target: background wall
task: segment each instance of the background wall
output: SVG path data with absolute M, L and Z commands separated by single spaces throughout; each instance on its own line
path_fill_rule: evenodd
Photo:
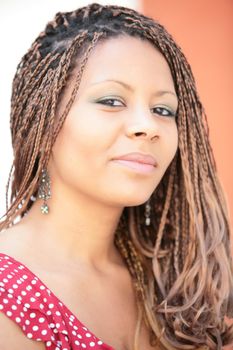
M 233 110 L 232 106 L 233 98 L 233 0 L 197 0 L 193 1 L 181 0 L 143 0 L 143 12 L 147 15 L 152 17 L 164 25 L 173 36 L 183 50 L 191 65 L 197 84 L 200 97 L 204 105 L 207 115 L 210 131 L 210 138 L 215 156 L 220 179 L 223 185 L 229 203 L 232 225 L 233 209 Z

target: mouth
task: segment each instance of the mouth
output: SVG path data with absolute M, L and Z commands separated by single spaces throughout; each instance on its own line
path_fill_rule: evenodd
M 154 172 L 156 168 L 154 165 L 150 164 L 133 161 L 126 160 L 120 159 L 114 159 L 113 161 L 120 165 L 124 167 L 126 167 L 140 173 L 150 173 Z
M 158 166 L 157 162 L 153 156 L 149 154 L 144 154 L 136 152 L 132 152 L 118 157 L 113 159 L 113 161 L 122 166 L 126 167 L 139 173 L 145 173 L 143 174 L 149 173 L 147 174 L 154 172 L 157 166 Z

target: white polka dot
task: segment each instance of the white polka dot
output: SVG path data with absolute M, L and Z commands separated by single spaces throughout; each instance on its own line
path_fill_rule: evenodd
M 15 302 L 20 305 L 22 303 L 20 302 L 22 301 L 18 300 Z
M 0 305 L 0 310 L 4 309 L 3 308 L 3 305 L 1 303 Z
M 76 334 L 77 334 L 75 330 L 74 331 L 73 329 L 72 334 L 76 336 Z
M 19 285 L 22 283 L 20 279 L 18 279 L 17 282 Z
M 38 297 L 42 294 L 39 292 L 37 292 L 35 293 L 36 297 Z
M 19 298 L 17 299 L 22 300 L 22 297 L 20 296 L 17 297 Z
M 9 280 L 5 278 L 4 277 L 3 282 L 7 283 L 8 281 Z
M 49 307 L 51 310 L 54 306 L 55 305 L 51 303 L 50 305 L 49 303 Z
M 32 327 L 33 331 L 36 331 L 40 328 L 36 325 L 35 325 Z
M 26 288 L 29 292 L 32 288 L 29 284 Z
M 80 345 L 80 342 L 77 340 L 75 340 L 75 344 L 78 345 Z
M 22 278 L 26 280 L 28 277 L 27 275 L 23 275 Z
M 25 296 L 27 293 L 26 291 L 22 291 L 21 294 Z
M 8 311 L 6 312 L 7 316 L 12 316 L 12 312 L 10 311 Z
M 80 345 L 84 348 L 86 348 L 86 345 L 83 343 Z
M 32 338 L 32 334 L 30 333 L 28 333 L 27 336 L 28 338 Z
M 11 307 L 13 310 L 17 310 L 17 306 L 16 305 L 12 305 Z
M 9 274 L 7 275 L 8 279 L 11 279 L 12 277 L 13 276 Z
M 55 326 L 55 324 L 54 323 L 50 323 L 49 326 L 50 328 L 54 328 Z
M 52 342 L 51 341 L 47 341 L 46 344 L 47 346 L 51 346 L 52 344 Z
M 25 322 L 26 325 L 29 325 L 30 323 L 29 319 L 28 321 L 27 319 Z
M 20 317 L 16 317 L 16 319 L 15 319 L 17 323 L 20 323 L 21 322 L 21 318 Z
M 78 330 L 78 327 L 74 325 L 73 328 L 76 330 Z
M 100 345 L 104 343 L 100 340 L 96 343 Z
M 5 284 L 2 282 L 0 282 L 0 286 L 3 287 L 4 287 Z
M 55 327 L 53 330 L 54 333 L 58 333 L 58 331 Z
M 79 336 L 77 337 L 81 339 L 82 337 L 80 334 L 76 335 Z
M 37 283 L 37 281 L 36 280 L 32 280 L 31 283 L 32 285 L 33 283 L 33 285 Z
M 11 294 L 6 295 L 9 297 L 7 298 L 11 298 L 9 299 L 13 298 L 13 295 Z
M 18 285 L 17 284 L 13 284 L 12 288 L 13 287 L 15 289 L 19 288 L 18 287 Z
M 40 287 L 41 290 L 44 290 L 45 288 L 42 284 Z
M 10 293 L 14 293 L 14 290 L 13 289 L 9 289 L 8 292 Z
M 56 311 L 56 315 L 60 316 L 62 314 L 58 311 Z
M 45 318 L 41 317 L 39 319 L 40 324 L 41 322 L 42 324 L 45 320 Z
M 35 318 L 36 316 L 36 314 L 34 313 L 30 313 L 30 318 Z
M 28 308 L 30 308 L 30 304 L 29 303 L 25 303 L 25 307 Z
M 45 313 L 48 315 L 51 315 L 52 314 L 51 310 L 49 310 Z
M 42 335 L 46 335 L 47 334 L 47 330 L 43 330 L 41 331 Z
M 91 347 L 95 346 L 95 343 L 94 342 L 90 342 L 89 344 Z
M 91 334 L 90 333 L 86 333 L 86 337 L 91 337 Z
M 40 308 L 43 309 L 44 307 L 44 305 L 42 304 L 40 304 Z
M 3 303 L 7 304 L 8 303 L 8 299 L 5 299 L 4 297 L 3 302 Z
M 31 302 L 35 302 L 37 300 L 33 297 L 31 297 L 30 300 Z
M 20 312 L 20 316 L 23 317 L 24 317 L 24 313 L 22 312 Z
M 56 323 L 56 328 L 60 328 L 60 323 Z

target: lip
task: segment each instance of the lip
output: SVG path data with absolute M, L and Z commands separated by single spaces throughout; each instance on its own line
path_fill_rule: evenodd
M 156 160 L 153 156 L 149 154 L 145 154 L 137 152 L 133 152 L 131 153 L 130 153 L 116 157 L 115 156 L 114 160 L 121 160 L 130 161 L 143 164 L 151 165 L 155 167 L 159 166 L 158 165 Z
M 135 152 L 127 154 L 117 157 L 114 158 L 113 161 L 128 168 L 132 169 L 137 172 L 142 173 L 149 173 L 154 172 L 155 168 L 158 166 L 157 162 L 154 157 L 148 154 L 144 154 Z

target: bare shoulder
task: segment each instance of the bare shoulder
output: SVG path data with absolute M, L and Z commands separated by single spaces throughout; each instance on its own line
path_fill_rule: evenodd
M 23 223 L 18 223 L 18 224 L 11 227 L 1 232 L 0 233 L 0 252 L 5 253 L 11 256 L 16 257 L 20 251 L 22 251 L 27 244 L 26 243 L 28 240 L 29 234 L 29 230 L 26 225 L 22 224 Z
M 3 350 L 23 350 L 21 349 L 28 350 L 45 350 L 46 348 L 44 343 L 30 339 L 24 334 L 21 328 L 4 314 L 0 311 L 0 349 Z

